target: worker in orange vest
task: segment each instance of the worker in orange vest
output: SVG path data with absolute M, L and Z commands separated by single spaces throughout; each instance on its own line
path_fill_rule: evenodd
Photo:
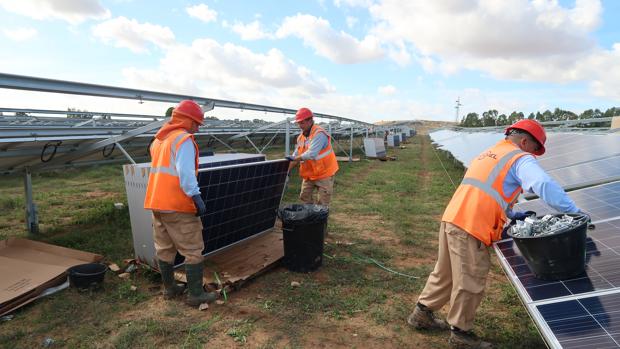
M 408 324 L 417 329 L 451 329 L 449 343 L 452 348 L 492 348 L 491 344 L 480 339 L 472 331 L 475 313 L 482 299 L 490 266 L 489 245 L 501 238 L 502 229 L 508 219 L 524 219 L 528 214 L 521 212 L 513 212 L 512 208 L 522 190 L 535 193 L 550 206 L 560 212 L 571 213 L 583 213 L 556 182 L 540 167 L 533 155 L 542 155 L 545 151 L 546 134 L 542 126 L 534 120 L 524 119 L 516 122 L 505 130 L 505 138 L 481 154 L 472 161 L 460 185 L 456 190 L 443 215 L 440 227 L 438 259 L 434 269 L 430 275 L 413 311 L 407 319 Z M 434 313 L 449 301 L 450 307 L 446 321 L 437 318 Z
M 164 288 L 164 298 L 169 299 L 181 295 L 185 289 L 176 283 L 173 270 L 175 257 L 178 251 L 185 259 L 185 267 L 188 289 L 188 295 L 186 301 L 189 305 L 196 306 L 216 299 L 215 293 L 205 293 L 203 286 L 203 255 L 204 244 L 202 234 L 203 226 L 200 216 L 206 215 L 206 206 L 201 196 L 197 181 L 199 150 L 193 135 L 203 123 L 204 115 L 202 108 L 195 102 L 190 100 L 183 100 L 172 112 L 172 119 L 161 127 L 150 147 L 150 152 L 152 160 L 144 205 L 145 209 L 152 210 L 155 249 Z
M 289 171 L 300 163 L 300 175 L 302 178 L 301 192 L 299 197 L 302 202 L 308 204 L 316 204 L 329 206 L 333 192 L 334 180 L 334 176 L 339 169 L 335 154 L 331 145 L 331 138 L 324 129 L 314 123 L 312 110 L 306 108 L 301 108 L 296 112 L 295 121 L 302 132 L 298 135 L 296 148 L 292 156 L 287 158 L 292 161 L 289 165 Z M 315 189 L 318 193 L 316 201 L 313 197 Z

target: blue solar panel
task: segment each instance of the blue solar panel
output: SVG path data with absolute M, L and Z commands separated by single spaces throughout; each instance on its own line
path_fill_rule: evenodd
M 202 218 L 203 226 L 203 237 L 205 245 L 203 256 L 210 253 L 266 231 L 274 227 L 277 209 L 280 204 L 289 163 L 287 160 L 276 160 L 202 169 L 199 173 L 199 185 L 202 197 L 207 207 L 207 214 Z M 181 264 L 184 259 L 181 255 L 177 254 L 175 265 Z
M 588 231 L 586 250 L 586 272 L 573 279 L 560 281 L 547 281 L 536 278 L 532 272 L 512 239 L 497 243 L 498 255 L 509 268 L 508 273 L 513 276 L 513 280 L 518 284 L 527 296 L 529 301 L 537 301 L 609 289 L 620 288 L 620 219 L 597 224 L 597 229 Z
M 609 180 L 620 180 L 620 156 L 613 156 L 608 158 L 562 168 L 549 171 L 548 173 L 564 188 L 569 188 L 577 186 L 583 186 L 589 184 L 601 183 L 602 181 Z
M 546 304 L 536 305 L 535 309 L 540 315 L 557 341 L 562 348 L 620 348 L 620 293 L 608 294 L 586 297 Z
M 620 181 L 569 192 L 568 194 L 575 202 L 577 206 L 590 214 L 593 222 L 620 217 Z M 517 204 L 515 209 L 524 211 L 531 210 L 536 212 L 540 215 L 552 213 L 558 213 L 539 199 L 530 201 L 524 202 Z

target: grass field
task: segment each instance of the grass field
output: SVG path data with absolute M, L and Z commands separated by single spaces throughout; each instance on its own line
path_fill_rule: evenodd
M 386 162 L 363 160 L 352 164 L 342 163 L 337 178 L 329 222 L 323 267 L 314 273 L 298 274 L 277 266 L 230 295 L 227 303 L 201 311 L 187 307 L 180 301 L 165 302 L 159 292 L 159 276 L 142 268 L 126 281 L 108 273 L 103 291 L 82 293 L 69 289 L 35 302 L 15 312 L 13 320 L 0 323 L 0 348 L 25 348 L 40 347 L 46 338 L 53 338 L 55 347 L 82 348 L 163 348 L 221 348 L 236 347 L 259 348 L 400 348 L 404 347 L 447 348 L 448 333 L 421 333 L 408 328 L 405 320 L 435 263 L 439 219 L 454 190 L 441 165 L 440 158 L 454 181 L 460 180 L 462 169 L 442 154 L 435 152 L 427 136 L 416 136 L 406 148 L 391 151 L 399 160 Z M 114 210 L 113 202 L 126 202 L 120 165 L 36 175 L 33 179 L 42 232 L 37 239 L 60 245 L 103 254 L 107 260 L 121 264 L 123 259 L 133 257 L 128 210 Z M 514 348 L 538 348 L 544 345 L 533 324 L 494 257 L 486 295 L 476 318 L 476 332 L 501 347 Z M 0 182 L 0 238 L 24 235 L 23 189 L 21 178 L 4 178 Z M 293 203 L 300 186 L 297 177 L 293 177 L 284 201 Z M 404 277 L 377 267 L 370 258 L 389 268 L 418 278 Z M 292 281 L 301 282 L 301 287 L 290 287 Z

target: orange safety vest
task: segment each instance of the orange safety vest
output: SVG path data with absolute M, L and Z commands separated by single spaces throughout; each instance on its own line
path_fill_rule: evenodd
M 195 170 L 197 176 L 198 170 L 198 159 L 199 151 L 193 135 L 186 132 L 185 130 L 179 129 L 170 132 L 168 136 L 163 140 L 155 139 L 150 146 L 150 151 L 152 159 L 145 199 L 144 204 L 145 209 L 160 211 L 170 211 L 192 213 L 197 211 L 192 199 L 182 190 L 180 183 L 180 179 L 175 166 L 176 155 L 182 143 L 189 138 L 192 142 L 195 148 Z
M 442 221 L 449 222 L 464 230 L 488 246 L 493 242 L 500 239 L 502 229 L 507 219 L 506 211 L 513 206 L 522 190 L 518 188 L 507 196 L 503 191 L 503 183 L 513 163 L 519 158 L 527 154 L 508 140 L 502 140 L 481 154 L 472 161 L 460 185 L 455 192 L 442 217 Z
M 309 137 L 306 138 L 302 132 L 297 139 L 297 154 L 300 155 L 309 149 L 311 142 L 315 135 L 320 132 L 324 133 L 328 139 L 328 146 L 322 149 L 315 159 L 302 161 L 300 165 L 300 175 L 303 179 L 315 181 L 327 178 L 332 176 L 337 172 L 339 168 L 336 157 L 331 145 L 331 138 L 324 129 L 317 125 L 313 125 L 310 132 Z

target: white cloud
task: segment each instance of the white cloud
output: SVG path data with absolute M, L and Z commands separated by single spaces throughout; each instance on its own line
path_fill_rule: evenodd
M 351 29 L 359 22 L 358 18 L 351 16 L 347 16 L 346 19 L 347 27 Z
M 266 104 L 269 99 L 277 100 L 278 104 L 287 97 L 307 98 L 311 96 L 320 96 L 335 90 L 325 78 L 318 76 L 308 69 L 295 63 L 287 58 L 278 49 L 272 49 L 265 53 L 256 53 L 244 47 L 229 43 L 221 44 L 211 39 L 197 39 L 189 46 L 180 44 L 168 49 L 157 70 L 147 70 L 136 68 L 125 69 L 124 74 L 130 84 L 143 88 L 147 87 L 162 90 L 169 90 L 235 100 Z
M 375 36 L 371 35 L 366 36 L 363 40 L 359 40 L 349 34 L 342 31 L 338 32 L 333 29 L 327 20 L 309 15 L 298 14 L 298 15 L 285 18 L 282 24 L 276 33 L 276 37 L 281 38 L 292 36 L 297 37 L 302 39 L 305 45 L 313 48 L 318 55 L 325 57 L 336 63 L 349 64 L 364 62 L 382 58 L 384 54 L 379 42 Z
M 205 4 L 201 4 L 197 5 L 186 7 L 186 12 L 192 17 L 196 18 L 206 23 L 212 22 L 217 20 L 217 12 L 211 9 Z
M 389 96 L 390 95 L 394 95 L 397 91 L 396 87 L 395 87 L 392 85 L 384 85 L 386 86 L 381 86 L 378 88 L 378 92 L 383 95 Z
M 90 19 L 98 20 L 110 18 L 110 11 L 103 7 L 99 0 L 0 0 L 0 6 L 7 11 L 38 20 L 57 19 L 63 20 L 72 24 L 78 24 Z
M 346 7 L 344 6 L 353 7 L 368 7 L 372 5 L 373 1 L 371 0 L 334 0 L 334 5 L 337 7 Z
M 38 34 L 37 30 L 33 28 L 17 28 L 15 29 L 4 29 L 3 32 L 6 37 L 14 41 L 21 42 L 30 40 L 37 36 Z
M 153 44 L 164 49 L 174 44 L 176 38 L 170 28 L 148 23 L 140 23 L 134 19 L 129 19 L 125 17 L 118 17 L 98 24 L 91 29 L 94 36 L 100 38 L 103 42 L 112 44 L 117 47 L 127 48 L 136 53 L 149 53 L 148 48 L 149 44 Z
M 370 7 L 369 11 L 375 22 L 371 31 L 388 51 L 388 56 L 401 65 L 408 62 L 407 55 L 412 56 L 427 72 L 451 75 L 463 69 L 480 71 L 494 78 L 506 80 L 537 81 L 556 83 L 585 82 L 590 84 L 592 93 L 598 96 L 618 96 L 618 82 L 620 78 L 620 62 L 618 48 L 609 50 L 598 47 L 593 34 L 600 24 L 603 9 L 600 0 L 576 0 L 572 7 L 564 7 L 556 0 L 481 0 L 453 1 L 449 0 L 415 1 L 382 0 Z
M 268 38 L 272 38 L 274 34 L 271 34 L 262 29 L 262 24 L 257 20 L 253 20 L 255 21 L 245 24 L 238 22 L 231 26 L 226 23 L 222 25 L 231 28 L 233 32 L 239 34 L 242 40 L 256 40 Z

